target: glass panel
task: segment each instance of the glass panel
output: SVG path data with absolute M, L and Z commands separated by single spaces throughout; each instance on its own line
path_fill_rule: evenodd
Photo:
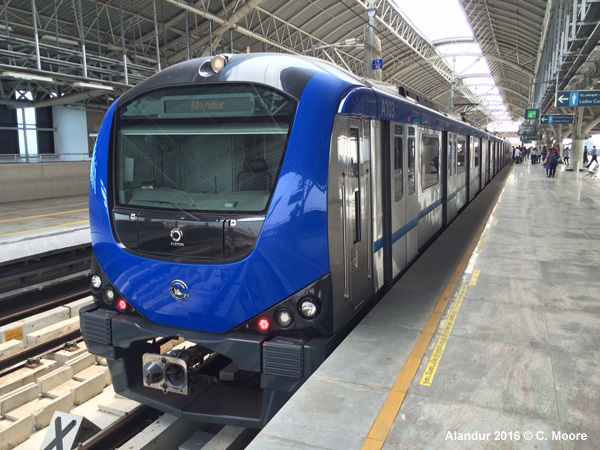
M 455 142 L 455 135 L 449 135 L 448 142 L 448 176 L 454 176 L 456 172 L 456 166 L 455 168 L 456 160 L 455 155 L 456 151 Z
M 397 135 L 394 138 L 394 152 L 393 156 L 394 158 L 393 162 L 394 172 L 394 183 L 395 201 L 397 202 L 402 200 L 403 196 L 403 137 Z M 399 127 L 402 132 L 402 127 L 396 126 L 396 135 L 398 130 Z
M 413 137 L 409 137 L 407 142 L 408 146 L 408 184 L 407 188 L 409 196 L 414 194 L 416 189 L 415 187 L 416 183 L 415 174 L 415 138 Z M 412 135 L 414 136 L 414 128 L 409 127 L 409 135 L 411 135 L 410 130 L 413 130 Z
M 479 152 L 480 142 L 479 138 L 475 138 L 474 141 L 474 167 L 479 167 Z
M 432 136 L 422 135 L 422 142 L 421 153 L 422 169 L 421 171 L 422 175 L 421 186 L 423 190 L 437 184 L 439 179 L 439 136 Z
M 457 142 L 457 173 L 464 173 L 465 171 L 465 159 L 466 139 L 462 136 Z
M 123 206 L 142 206 L 156 208 L 219 212 L 227 211 L 244 212 L 257 212 L 265 209 L 275 186 L 275 180 L 282 162 L 295 107 L 293 102 L 273 91 L 252 85 L 212 85 L 171 88 L 152 92 L 121 107 L 117 114 L 117 133 L 115 141 L 116 203 Z
M 360 147 L 359 138 L 360 136 L 358 128 L 350 128 L 350 152 L 354 150 L 354 154 L 351 159 L 351 176 L 357 178 L 357 187 L 354 193 L 354 220 L 355 224 L 354 243 L 361 242 L 361 188 L 360 165 Z

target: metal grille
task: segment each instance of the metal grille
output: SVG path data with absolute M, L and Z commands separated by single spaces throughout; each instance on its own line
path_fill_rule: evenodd
M 81 328 L 82 334 L 86 340 L 88 340 L 107 345 L 112 345 L 111 323 L 110 319 L 112 314 L 106 311 L 96 310 L 91 312 L 87 312 L 82 315 Z
M 303 347 L 301 342 L 283 338 L 277 337 L 269 341 L 263 343 L 263 373 L 271 375 L 283 376 L 295 378 L 301 378 L 303 375 Z

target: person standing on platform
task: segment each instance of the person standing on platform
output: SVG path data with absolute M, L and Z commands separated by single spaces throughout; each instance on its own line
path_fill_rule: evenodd
M 559 163 L 561 159 L 556 149 L 552 149 L 549 154 L 548 159 L 547 177 L 551 177 L 554 178 L 556 172 L 556 168 Z
M 589 163 L 588 162 L 588 151 L 587 146 L 584 146 L 583 160 L 583 164 Z
M 598 150 L 595 145 L 594 145 L 591 151 L 591 155 L 592 157 L 586 168 L 588 168 L 593 164 L 591 163 L 595 162 L 598 164 L 597 158 L 598 154 Z
M 569 166 L 570 150 L 569 148 L 565 148 L 564 151 L 563 160 L 565 164 L 567 167 Z
M 519 147 L 516 147 L 514 151 L 514 160 L 516 164 L 519 164 L 520 162 L 520 151 Z

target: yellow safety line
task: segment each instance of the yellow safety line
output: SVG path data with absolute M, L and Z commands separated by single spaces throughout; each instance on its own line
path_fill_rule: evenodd
M 421 379 L 420 384 L 421 385 L 430 387 L 432 383 L 436 373 L 447 343 L 449 339 L 455 322 L 468 289 L 471 286 L 476 286 L 481 270 L 475 270 L 468 285 L 463 285 L 461 287 L 456 300 L 450 311 L 445 325 L 431 356 L 428 364 Z
M 83 221 L 73 222 L 64 224 L 47 227 L 36 229 L 22 231 L 4 234 L 0 235 L 0 237 L 5 237 L 10 236 L 35 232 L 51 229 L 59 228 L 74 225 L 89 223 L 89 220 L 85 220 Z
M 476 286 L 481 270 L 475 270 L 472 276 L 470 281 L 469 286 Z
M 25 217 L 10 219 L 2 220 L 1 219 L 0 224 L 18 221 L 34 219 L 54 216 L 87 211 L 89 210 L 86 208 L 82 209 L 52 213 Z
M 487 240 L 488 236 L 490 232 L 490 228 L 487 228 L 483 234 L 478 247 L 476 248 L 475 253 L 476 254 L 480 254 L 484 247 Z
M 469 286 L 463 285 L 461 288 L 457 298 L 449 313 L 446 323 L 431 356 L 420 382 L 421 385 L 430 387 L 433 381 L 436 372 L 442 357 L 461 306 L 465 295 Z
M 493 207 L 490 207 L 468 247 L 465 251 L 460 261 L 420 336 L 402 370 L 377 417 L 361 450 L 381 450 L 389 433 L 411 384 L 421 363 L 426 351 L 441 320 L 443 314 L 459 283 L 481 235 L 491 215 Z M 507 177 L 502 188 L 493 201 L 495 206 L 508 180 Z

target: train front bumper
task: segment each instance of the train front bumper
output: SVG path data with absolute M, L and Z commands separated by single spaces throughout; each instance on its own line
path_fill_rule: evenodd
M 130 398 L 176 416 L 189 420 L 253 427 L 263 427 L 270 419 L 316 369 L 339 343 L 335 337 L 322 337 L 306 340 L 278 337 L 271 338 L 241 331 L 215 335 L 200 332 L 179 330 L 158 325 L 142 317 L 123 315 L 90 305 L 80 310 L 81 331 L 88 350 L 92 353 L 107 359 L 115 391 Z M 145 354 L 158 352 L 157 338 L 179 337 L 211 351 L 230 361 L 235 368 L 245 375 L 238 380 L 233 377 L 211 382 L 209 377 L 187 395 L 168 393 L 144 386 L 143 369 L 143 358 Z

